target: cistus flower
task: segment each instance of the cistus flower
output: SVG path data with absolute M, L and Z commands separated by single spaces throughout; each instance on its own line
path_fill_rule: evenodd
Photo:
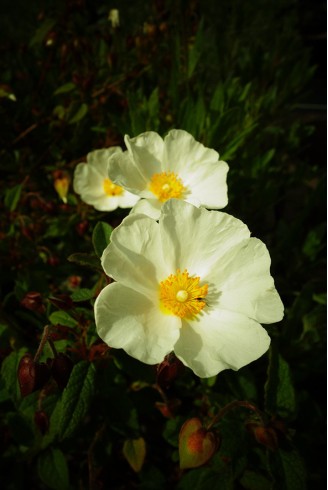
M 159 218 L 162 205 L 170 198 L 177 198 L 191 203 L 197 206 L 201 206 L 213 209 L 221 209 L 227 205 L 227 187 L 226 178 L 228 170 L 227 162 L 219 161 L 219 155 L 215 150 L 207 148 L 195 140 L 192 135 L 183 130 L 171 130 L 163 140 L 156 132 L 145 132 L 132 139 L 126 134 L 125 139 L 127 151 L 113 154 L 109 161 L 109 176 L 112 181 L 142 198 L 132 209 L 132 213 L 140 213 L 145 214 L 155 219 Z
M 74 172 L 73 187 L 75 192 L 80 195 L 81 199 L 86 203 L 92 206 L 99 211 L 112 211 L 119 207 L 122 208 L 131 208 L 139 199 L 139 197 L 131 194 L 119 186 L 114 184 L 108 177 L 108 160 L 111 155 L 123 153 L 121 147 L 113 147 L 111 148 L 97 150 L 90 152 L 87 156 L 87 162 L 79 163 L 76 167 Z
M 105 272 L 116 281 L 106 286 L 100 293 L 95 304 L 95 316 L 98 334 L 111 347 L 124 349 L 129 355 L 147 364 L 156 364 L 162 362 L 165 356 L 172 352 L 199 377 L 210 377 L 227 368 L 236 370 L 257 359 L 267 351 L 271 340 L 261 323 L 275 323 L 283 318 L 283 306 L 270 273 L 270 258 L 267 248 L 260 240 L 250 237 L 250 231 L 241 221 L 225 213 L 198 208 L 183 201 L 171 199 L 163 205 L 159 222 L 140 214 L 129 215 L 112 233 L 111 242 L 104 251 L 101 261 Z

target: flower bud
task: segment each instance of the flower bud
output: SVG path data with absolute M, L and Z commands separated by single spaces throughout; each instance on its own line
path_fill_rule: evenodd
M 30 310 L 41 314 L 45 312 L 45 308 L 41 294 L 39 292 L 31 291 L 24 296 L 24 297 L 21 301 L 21 305 Z
M 54 172 L 53 177 L 54 175 L 54 187 L 62 201 L 67 204 L 67 196 L 69 188 L 70 183 L 70 179 L 67 173 L 63 171 L 59 170 Z
M 186 421 L 181 428 L 179 436 L 179 447 L 180 467 L 181 469 L 194 468 L 201 466 L 209 461 L 219 446 L 219 440 L 217 435 L 212 431 L 206 430 L 202 425 L 201 421 L 197 418 L 193 418 Z
M 263 425 L 256 423 L 248 423 L 246 426 L 249 431 L 252 432 L 257 442 L 262 445 L 272 450 L 276 450 L 278 447 L 278 439 L 276 431 L 271 427 L 267 425 Z
M 50 374 L 50 370 L 48 365 L 44 363 L 36 363 L 33 358 L 31 354 L 26 354 L 21 358 L 18 368 L 18 379 L 20 388 L 21 396 L 24 397 L 37 390 L 43 387 L 45 383 L 49 380 Z
M 68 382 L 71 372 L 73 368 L 73 363 L 71 359 L 66 355 L 60 352 L 53 360 L 51 369 L 52 375 L 60 389 L 64 389 Z
M 180 360 L 176 358 L 174 354 L 170 354 L 165 357 L 164 361 L 157 366 L 157 383 L 163 388 L 168 388 L 171 383 L 183 372 L 184 366 Z

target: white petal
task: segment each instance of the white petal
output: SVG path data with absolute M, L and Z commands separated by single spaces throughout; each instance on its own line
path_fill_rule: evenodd
M 181 200 L 171 199 L 162 205 L 161 216 L 159 222 L 166 261 L 172 265 L 174 271 L 178 268 L 188 270 L 190 274 L 196 274 L 202 278 L 207 276 L 211 270 L 213 264 L 232 247 L 250 236 L 248 228 L 239 220 L 227 214 L 216 211 L 209 211 L 203 208 L 198 208 Z
M 148 182 L 143 176 L 134 162 L 127 151 L 123 153 L 118 153 L 111 156 L 108 161 L 108 175 L 111 180 L 116 184 L 122 186 L 126 190 L 134 194 L 140 195 L 141 191 L 145 190 Z
M 174 352 L 181 361 L 195 372 L 199 377 L 211 377 L 225 369 L 237 370 L 262 356 L 269 349 L 270 339 L 264 328 L 256 322 L 242 315 L 222 310 L 217 310 L 212 312 L 199 315 L 197 320 L 187 322 L 183 320 L 179 339 L 175 345 Z
M 197 172 L 199 167 L 209 163 L 218 163 L 219 155 L 215 150 L 207 148 L 202 144 L 196 141 L 191 134 L 183 130 L 171 130 L 165 138 L 164 143 L 163 170 L 176 172 L 182 179 L 184 183 L 192 173 Z
M 125 143 L 131 156 L 141 173 L 148 182 L 151 179 L 152 175 L 162 171 L 161 164 L 163 153 L 164 143 L 161 137 L 156 132 L 145 132 L 134 138 L 130 139 L 128 135 L 125 136 Z
M 179 329 L 182 321 L 177 317 L 162 314 L 159 310 L 157 305 L 153 303 L 139 292 L 135 291 L 117 283 L 113 283 L 107 286 L 102 290 L 95 303 L 95 316 L 98 334 L 111 347 L 124 349 L 131 356 L 145 363 L 150 364 L 160 363 L 168 353 L 172 351 L 179 334 Z
M 207 277 L 207 281 L 214 284 L 219 294 L 218 303 L 219 308 L 221 308 L 241 313 L 262 323 L 273 323 L 281 320 L 283 316 L 283 306 L 278 294 L 274 287 L 274 281 L 270 274 L 270 266 L 271 262 L 269 253 L 264 243 L 254 237 L 237 244 L 233 247 L 224 255 L 218 258 Z
M 188 202 L 200 203 L 202 206 L 213 209 L 220 209 L 226 206 L 228 202 L 226 177 L 229 168 L 226 162 L 220 161 L 219 162 L 203 164 L 198 166 L 187 178 L 183 179 L 184 183 L 189 191 Z
M 108 161 L 110 157 L 114 154 L 118 154 L 122 153 L 122 149 L 116 146 L 108 148 L 95 150 L 87 154 L 87 163 L 95 168 L 103 178 L 108 178 L 107 170 L 108 166 Z
M 100 197 L 104 194 L 103 182 L 103 178 L 99 174 L 93 167 L 85 163 L 79 163 L 76 167 L 74 173 L 73 184 L 73 188 L 76 193 L 81 195 L 81 199 L 85 202 L 89 204 L 93 204 L 93 200 Z
M 132 214 L 125 218 L 122 222 L 113 232 L 111 236 L 111 242 L 104 251 L 101 259 L 103 268 L 108 275 L 125 285 L 143 293 L 152 298 L 158 298 L 159 286 L 160 281 L 167 277 L 169 274 L 163 255 L 158 223 L 154 220 L 141 214 Z
M 162 204 L 159 200 L 155 199 L 141 199 L 133 208 L 130 213 L 131 214 L 137 214 L 137 213 L 146 215 L 153 219 L 158 220 L 160 216 L 160 215 Z
M 139 201 L 140 197 L 127 191 L 124 191 L 123 194 L 122 194 L 118 196 L 118 206 L 121 208 L 128 208 L 132 207 Z

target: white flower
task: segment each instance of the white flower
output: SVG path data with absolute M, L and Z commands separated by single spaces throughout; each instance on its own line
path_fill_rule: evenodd
M 103 252 L 102 265 L 106 273 L 117 281 L 108 285 L 102 290 L 95 303 L 95 315 L 98 334 L 109 346 L 123 349 L 130 355 L 147 364 L 160 363 L 168 353 L 174 351 L 177 357 L 200 377 L 210 377 L 227 368 L 236 370 L 258 358 L 266 352 L 270 343 L 270 337 L 260 323 L 275 323 L 283 318 L 283 306 L 270 273 L 270 257 L 266 247 L 259 239 L 251 238 L 247 226 L 237 219 L 225 213 L 198 208 L 183 201 L 171 199 L 163 205 L 159 222 L 144 215 L 131 214 L 112 232 L 110 245 Z
M 215 209 L 220 209 L 228 205 L 226 176 L 228 171 L 227 163 L 219 160 L 219 155 L 215 150 L 207 148 L 202 144 L 196 141 L 190 134 L 183 130 L 171 130 L 163 140 L 156 132 L 145 132 L 132 139 L 126 134 L 125 139 L 127 151 L 111 156 L 109 163 L 109 176 L 112 181 L 144 199 L 140 200 L 131 212 L 145 214 L 155 219 L 159 219 L 161 206 L 170 198 L 177 198 L 191 203 L 195 205 Z
M 135 203 L 139 200 L 139 197 L 128 192 L 121 187 L 114 184 L 108 177 L 108 161 L 110 156 L 123 153 L 121 147 L 111 147 L 113 148 L 101 149 L 90 152 L 87 156 L 87 162 L 80 163 L 76 166 L 74 174 L 73 187 L 75 192 L 80 195 L 82 200 L 96 209 L 100 211 L 114 211 L 117 207 L 124 208 L 128 208 L 133 207 Z

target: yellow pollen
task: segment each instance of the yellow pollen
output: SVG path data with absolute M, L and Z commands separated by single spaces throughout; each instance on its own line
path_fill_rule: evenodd
M 123 188 L 113 183 L 109 178 L 105 178 L 103 182 L 103 186 L 105 193 L 109 196 L 118 196 L 123 194 Z
M 163 173 L 154 174 L 151 179 L 149 186 L 150 191 L 162 202 L 164 202 L 171 198 L 181 198 L 186 190 L 180 178 L 173 172 L 161 172 Z
M 206 305 L 205 297 L 208 293 L 208 285 L 206 284 L 202 286 L 199 285 L 200 277 L 191 277 L 186 269 L 183 273 L 178 269 L 175 274 L 172 274 L 160 283 L 160 289 L 159 294 L 161 306 L 166 313 L 170 313 L 182 318 L 193 319 Z

